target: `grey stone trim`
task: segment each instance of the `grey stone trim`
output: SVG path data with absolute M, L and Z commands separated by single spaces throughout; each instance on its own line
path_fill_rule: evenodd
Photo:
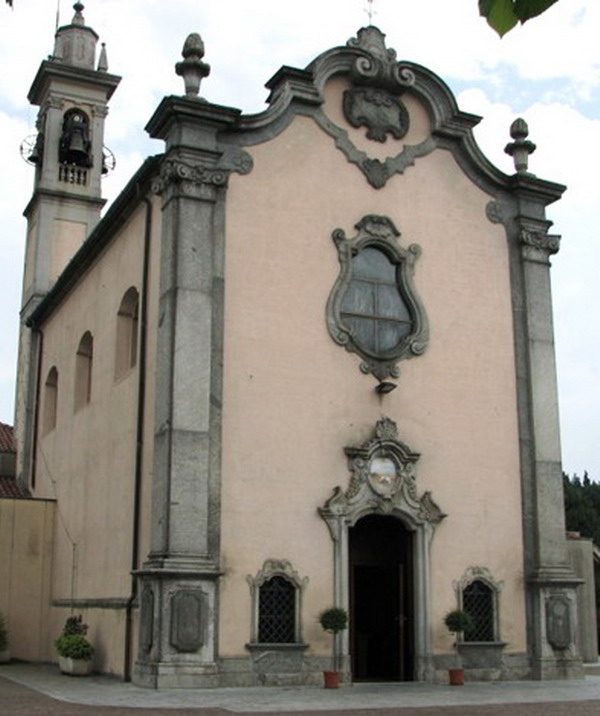
M 505 653 L 506 645 L 502 642 L 495 643 L 460 645 L 460 652 L 465 672 L 465 681 L 510 681 L 531 679 L 531 665 L 529 655 L 523 652 Z M 456 667 L 456 654 L 436 654 L 433 658 L 433 664 L 432 681 L 439 684 L 448 684 L 448 669 Z
M 336 47 L 320 55 L 303 70 L 287 67 L 282 68 L 267 85 L 271 90 L 266 111 L 254 115 L 240 116 L 235 124 L 223 131 L 219 141 L 237 145 L 251 145 L 269 141 L 283 131 L 297 115 L 311 116 L 322 129 L 334 139 L 335 146 L 343 152 L 349 162 L 358 167 L 373 188 L 382 188 L 394 174 L 401 174 L 419 158 L 441 147 L 451 151 L 462 168 L 475 183 L 492 194 L 509 189 L 512 179 L 495 167 L 481 152 L 471 131 L 480 120 L 477 116 L 460 111 L 453 95 L 445 83 L 433 73 L 419 65 L 405 61 L 396 62 L 394 50 L 384 48 L 384 35 L 374 28 L 360 30 L 358 39 L 353 39 L 344 47 Z M 334 75 L 345 75 L 355 87 L 370 87 L 383 90 L 396 98 L 404 92 L 411 92 L 423 102 L 432 126 L 431 136 L 420 144 L 405 146 L 402 152 L 381 162 L 355 147 L 344 128 L 334 124 L 321 109 L 325 85 Z
M 50 59 L 42 62 L 34 79 L 28 94 L 28 99 L 31 104 L 38 105 L 43 98 L 48 83 L 52 80 L 60 83 L 65 82 L 75 87 L 78 83 L 102 88 L 106 94 L 106 99 L 109 100 L 119 84 L 121 77 L 107 73 L 83 68 Z
M 167 189 L 175 190 L 191 198 L 200 185 L 207 185 L 217 187 L 227 187 L 230 172 L 234 171 L 241 174 L 248 174 L 253 169 L 253 161 L 250 155 L 242 149 L 234 147 L 226 147 L 216 163 L 212 166 L 200 163 L 194 164 L 174 158 L 165 158 L 161 165 L 159 176 L 152 182 L 152 190 L 158 194 L 164 194 Z
M 453 582 L 453 587 L 457 600 L 457 608 L 463 609 L 463 592 L 465 588 L 475 581 L 482 581 L 492 590 L 493 600 L 494 635 L 495 639 L 500 639 L 500 601 L 499 597 L 504 585 L 502 581 L 496 581 L 488 568 L 480 566 L 473 566 L 466 569 L 460 579 Z M 473 642 L 462 642 L 458 642 L 467 644 Z
M 50 603 L 52 607 L 56 607 L 74 609 L 98 609 L 119 610 L 127 608 L 129 604 L 129 598 L 125 597 L 118 597 L 114 598 L 93 598 L 63 599 L 53 599 Z
M 269 651 L 260 648 L 255 651 L 252 644 L 246 646 L 252 653 L 245 657 L 226 657 L 219 660 L 219 681 L 221 687 L 278 686 L 323 686 L 323 671 L 329 669 L 331 665 L 331 657 L 309 656 L 303 653 L 307 645 L 293 645 L 291 649 L 284 649 L 275 644 L 276 649 Z M 349 662 L 343 664 L 344 674 L 349 674 Z
M 558 250 L 559 238 L 548 233 L 552 223 L 545 218 L 545 207 L 559 198 L 565 189 L 563 185 L 545 181 L 527 173 L 518 173 L 508 179 L 507 191 L 495 192 L 496 199 L 487 206 L 487 215 L 491 221 L 504 224 L 508 238 L 514 331 L 520 451 L 521 489 L 522 497 L 527 634 L 531 678 L 572 678 L 581 673 L 581 663 L 575 639 L 577 621 L 575 591 L 578 581 L 568 564 L 564 536 L 564 519 L 554 351 L 549 269 L 549 256 Z M 570 640 L 567 649 L 554 649 L 548 639 L 548 608 L 550 596 L 559 596 L 568 607 Z
M 356 165 L 364 174 L 371 186 L 377 189 L 382 188 L 386 183 L 388 179 L 396 174 L 401 174 L 409 167 L 414 165 L 417 158 L 427 155 L 436 148 L 435 140 L 431 137 L 416 145 L 406 145 L 400 153 L 393 157 L 389 157 L 384 161 L 377 159 L 370 158 L 365 151 L 357 149 L 350 139 L 347 131 L 330 120 L 321 109 L 312 114 L 316 122 L 325 132 L 335 140 L 335 146 L 343 152 L 348 162 Z
M 328 299 L 326 310 L 328 330 L 333 340 L 363 359 L 360 368 L 363 373 L 371 373 L 380 381 L 399 375 L 398 361 L 422 355 L 426 349 L 429 337 L 427 316 L 413 284 L 414 267 L 422 251 L 416 243 L 406 249 L 398 244 L 399 231 L 388 217 L 367 215 L 356 224 L 357 234 L 354 238 L 347 238 L 343 229 L 333 230 L 332 238 L 337 249 L 340 266 L 340 272 Z M 407 305 L 413 322 L 412 331 L 393 348 L 381 354 L 371 353 L 355 339 L 354 332 L 345 325 L 341 315 L 342 302 L 353 276 L 353 257 L 361 251 L 372 246 L 382 251 L 391 263 L 398 267 L 398 291 Z
M 308 576 L 301 578 L 288 560 L 266 559 L 256 576 L 247 575 L 246 580 L 250 588 L 252 609 L 251 616 L 251 643 L 248 647 L 259 647 L 258 637 L 259 629 L 259 597 L 260 587 L 267 581 L 275 576 L 282 576 L 295 587 L 295 644 L 302 644 L 302 601 L 304 592 L 309 580 Z M 281 644 L 280 647 L 289 648 L 295 645 L 290 644 Z
M 497 669 L 503 667 L 503 651 L 507 644 L 502 641 L 495 641 L 491 642 L 458 642 L 457 649 L 460 655 L 462 664 L 465 669 Z
M 318 511 L 327 524 L 333 541 L 334 553 L 334 604 L 349 610 L 348 531 L 360 518 L 370 514 L 383 514 L 398 517 L 414 534 L 414 603 L 418 605 L 415 616 L 414 646 L 415 650 L 415 680 L 428 682 L 432 677 L 432 636 L 430 595 L 430 546 L 436 526 L 445 516 L 428 492 L 418 495 L 414 472 L 414 467 L 419 457 L 398 439 L 397 427 L 393 420 L 385 418 L 377 423 L 374 437 L 359 447 L 350 446 L 346 448 L 351 476 L 348 488 L 344 493 L 340 487 L 335 487 L 332 495 Z M 395 475 L 386 474 L 382 476 L 371 470 L 371 466 L 377 457 L 384 457 L 393 462 Z M 341 654 L 347 658 L 349 652 L 348 632 L 341 632 Z

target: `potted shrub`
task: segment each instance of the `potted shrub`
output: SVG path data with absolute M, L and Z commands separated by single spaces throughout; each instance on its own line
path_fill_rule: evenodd
M 333 638 L 332 659 L 332 671 L 324 671 L 324 682 L 325 688 L 338 688 L 340 684 L 340 670 L 341 664 L 338 634 L 347 628 L 348 622 L 348 614 L 343 608 L 337 607 L 330 607 L 319 614 L 319 623 L 324 630 L 332 634 Z
M 454 645 L 456 656 L 456 666 L 449 669 L 449 681 L 450 685 L 464 685 L 464 671 L 458 649 L 458 642 L 459 634 L 473 627 L 473 621 L 470 615 L 466 612 L 459 609 L 448 612 L 444 618 L 444 622 L 449 631 L 455 635 L 455 641 Z
M 92 660 L 94 649 L 86 637 L 88 626 L 82 622 L 82 615 L 68 617 L 66 621 L 62 634 L 56 639 L 55 644 L 59 658 L 59 668 L 62 673 L 72 675 L 86 675 L 92 672 Z
M 8 646 L 8 632 L 4 615 L 0 611 L 0 663 L 8 663 L 10 660 L 10 656 Z

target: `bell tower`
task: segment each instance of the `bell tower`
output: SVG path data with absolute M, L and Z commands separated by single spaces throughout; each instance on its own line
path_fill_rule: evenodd
M 41 63 L 28 94 L 29 103 L 40 107 L 36 123 L 37 136 L 25 159 L 36 167 L 33 194 L 24 212 L 27 222 L 27 236 L 22 297 L 16 416 L 16 431 L 18 450 L 18 474 L 22 483 L 29 484 L 28 454 L 30 450 L 33 420 L 32 409 L 35 386 L 36 341 L 26 324 L 36 307 L 50 290 L 65 267 L 97 224 L 105 201 L 101 195 L 101 177 L 107 170 L 103 146 L 104 124 L 108 112 L 107 105 L 121 78 L 108 73 L 107 55 L 103 44 L 96 64 L 98 36 L 92 28 L 86 26 L 82 13 L 84 6 L 78 1 L 73 7 L 75 12 L 70 24 L 57 28 L 53 53 Z

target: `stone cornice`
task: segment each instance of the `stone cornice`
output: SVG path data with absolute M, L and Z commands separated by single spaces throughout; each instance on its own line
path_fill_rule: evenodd
M 168 96 L 163 99 L 146 125 L 145 129 L 152 138 L 166 139 L 168 135 L 176 124 L 186 123 L 217 131 L 222 131 L 237 124 L 241 111 L 238 109 L 210 103 L 198 98 L 192 98 L 177 96 Z
M 99 87 L 105 91 L 107 100 L 111 98 L 122 77 L 107 73 L 74 66 L 51 60 L 46 60 L 41 63 L 28 94 L 28 101 L 34 105 L 40 105 L 43 101 L 51 81 L 65 81 Z

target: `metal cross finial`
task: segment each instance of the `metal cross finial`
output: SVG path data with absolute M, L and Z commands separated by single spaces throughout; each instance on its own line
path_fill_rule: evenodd
M 364 11 L 368 15 L 369 25 L 372 25 L 373 18 L 376 13 L 377 15 L 376 11 L 373 6 L 374 0 L 367 0 L 367 7 Z

